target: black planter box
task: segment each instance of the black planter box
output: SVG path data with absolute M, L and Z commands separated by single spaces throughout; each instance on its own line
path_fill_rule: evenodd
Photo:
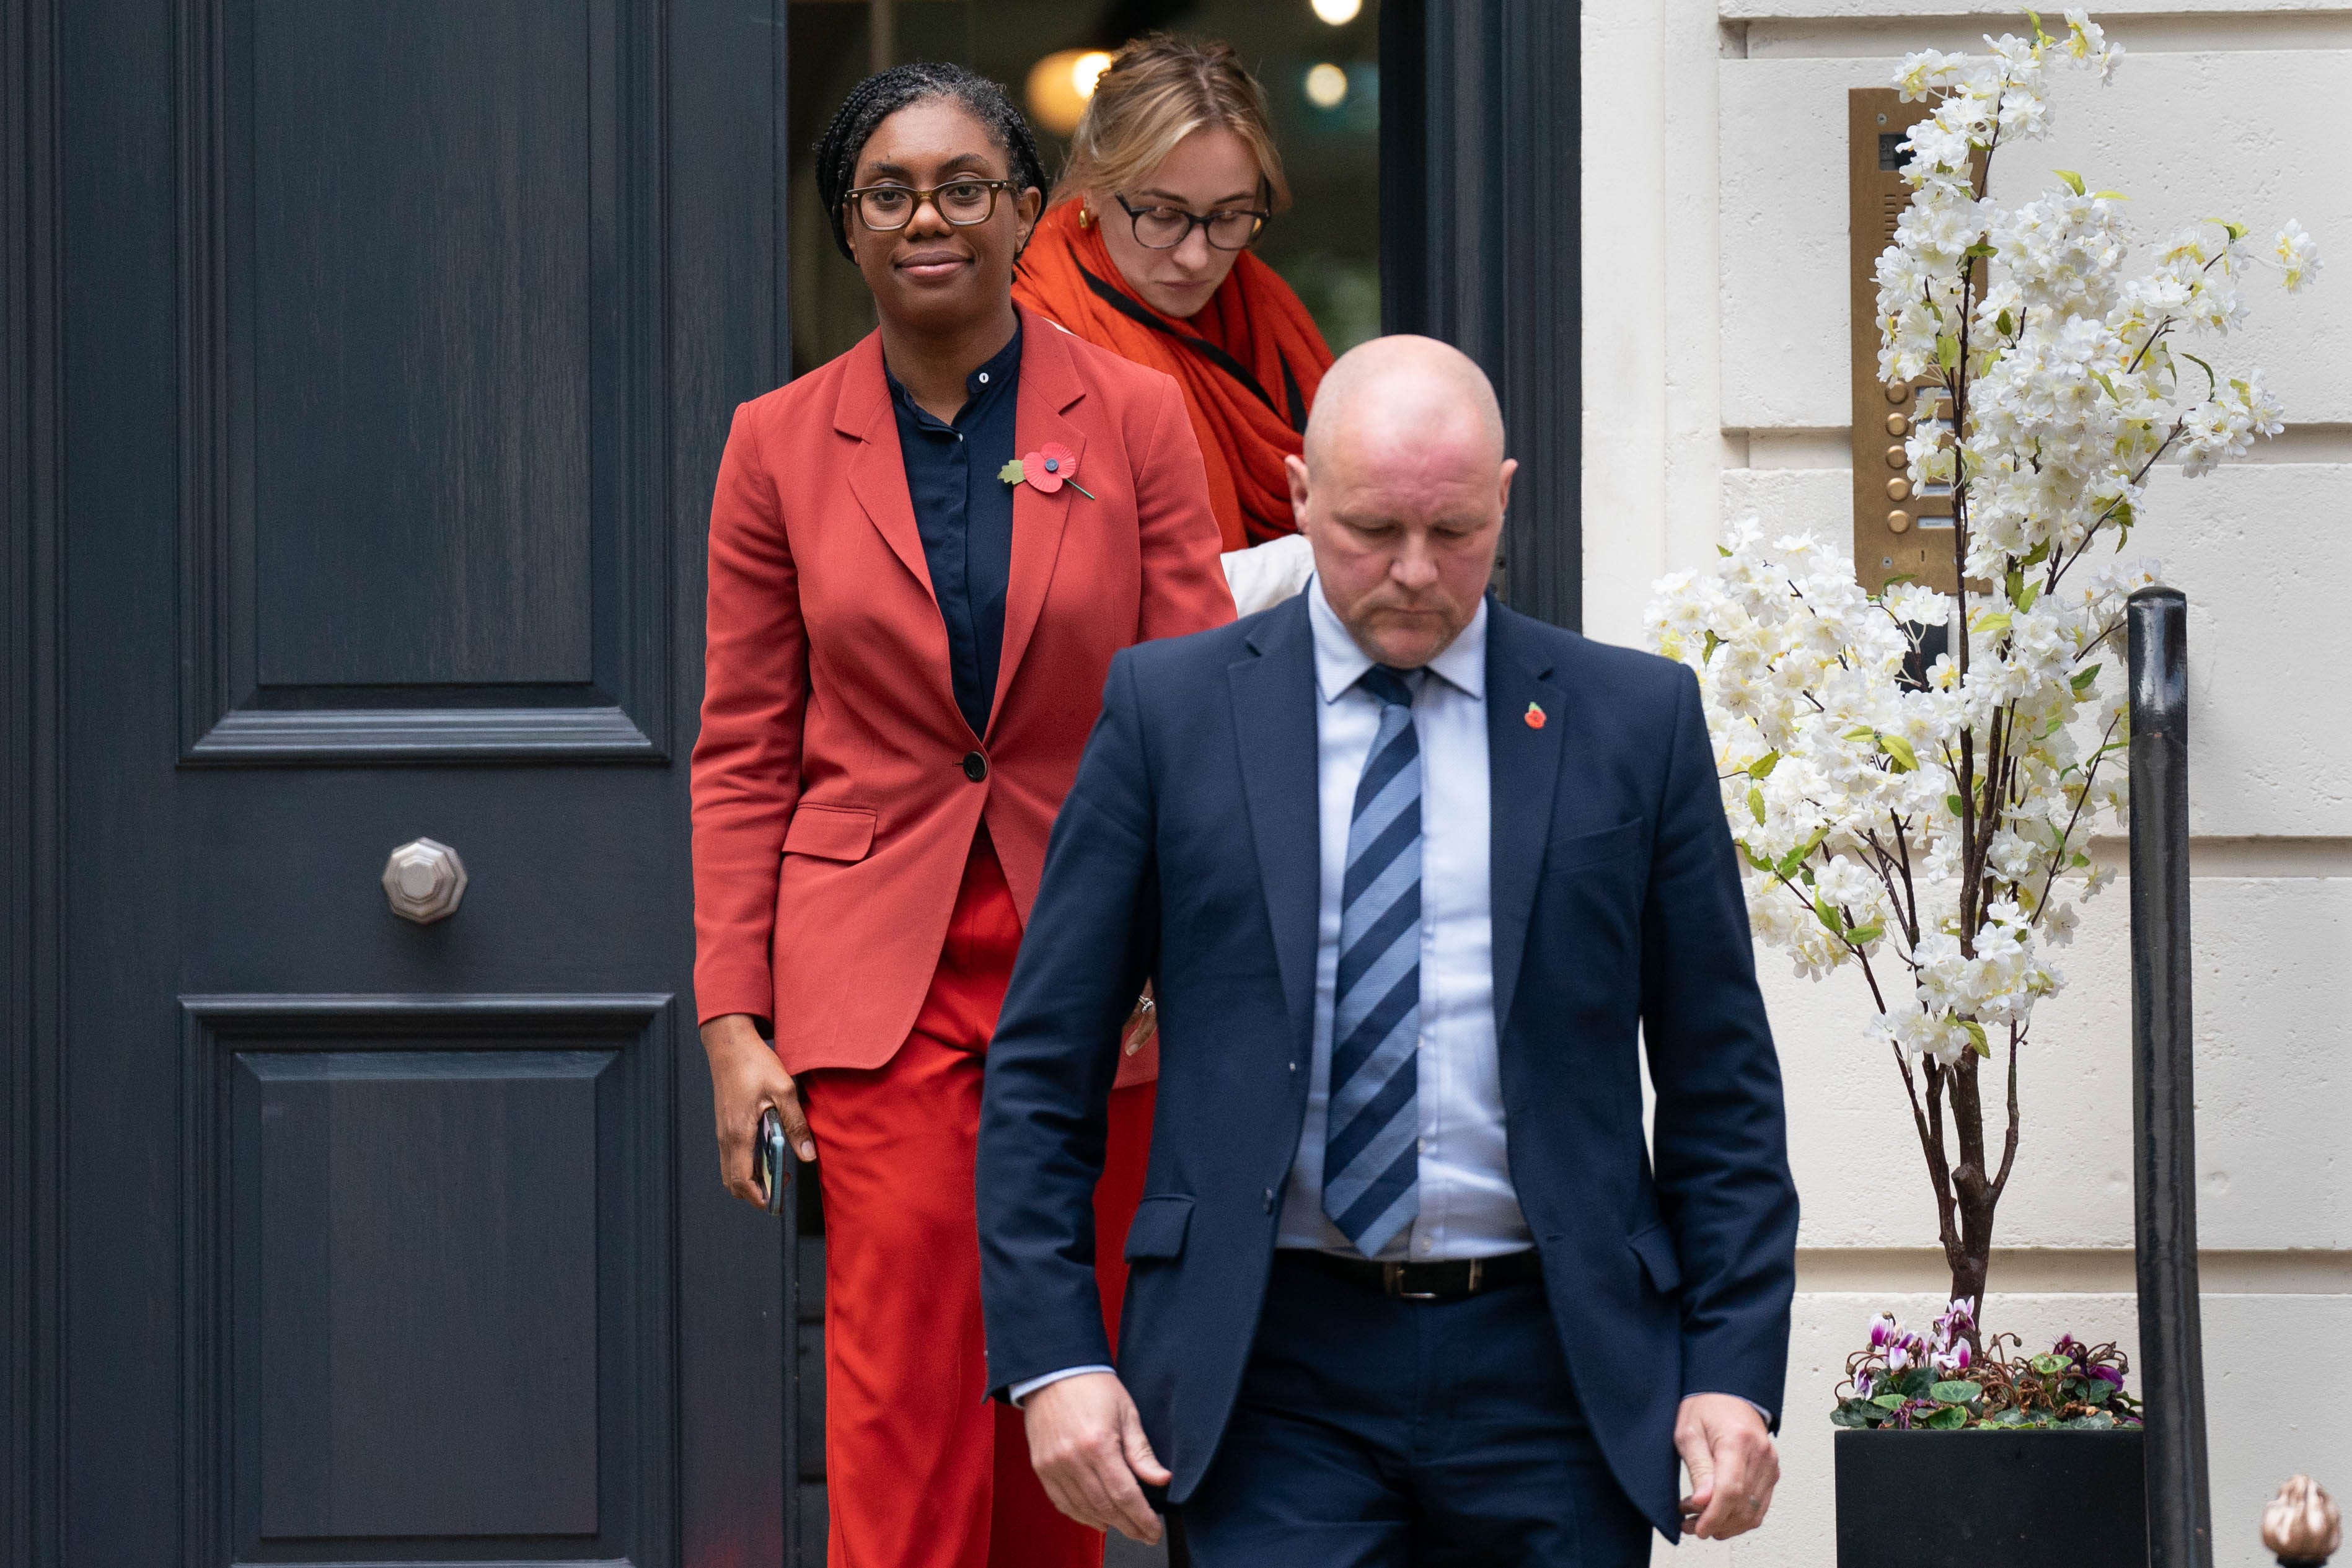
M 1838 1568 L 2147 1568 L 2142 1435 L 2137 1429 L 2081 1431 L 1843 1430 L 1834 1436 Z

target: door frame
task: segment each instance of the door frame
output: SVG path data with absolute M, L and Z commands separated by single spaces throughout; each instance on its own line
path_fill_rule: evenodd
M 1512 607 L 1562 626 L 1581 628 L 1580 105 L 1579 8 L 1558 0 L 1384 0 L 1381 16 L 1381 259 L 1383 331 L 1419 332 L 1452 342 L 1478 361 L 1494 381 L 1518 472 L 1507 521 L 1498 587 Z
M 58 1266 L 61 1217 L 58 1146 L 64 885 L 58 852 L 66 810 L 60 781 L 63 672 L 59 635 L 58 374 L 59 257 L 56 77 L 60 0 L 23 0 L 0 12 L 0 140 L 18 153 L 0 165 L 0 406 L 14 411 L 0 434 L 0 721 L 7 775 L 0 784 L 0 873 L 6 884 L 0 933 L 0 1202 L 7 1236 L 0 1249 L 0 1557 L 24 1563 L 57 1561 L 61 1307 Z

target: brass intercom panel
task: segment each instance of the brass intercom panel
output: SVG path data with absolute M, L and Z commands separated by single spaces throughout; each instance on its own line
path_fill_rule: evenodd
M 1906 438 L 1917 427 L 1951 429 L 1951 402 L 1934 380 L 1890 384 L 1880 380 L 1875 267 L 1913 194 L 1902 176 L 1908 127 L 1928 112 L 1928 105 L 1904 101 L 1894 89 L 1854 89 L 1849 92 L 1852 439 L 1853 489 L 1853 547 L 1857 578 L 1874 594 L 1893 577 L 1904 576 L 1949 593 L 1958 587 L 1953 548 L 1953 505 L 1948 483 L 1915 487 L 1906 475 Z

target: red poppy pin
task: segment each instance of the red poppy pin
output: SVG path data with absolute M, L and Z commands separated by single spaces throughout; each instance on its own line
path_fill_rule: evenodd
M 1074 479 L 1078 461 L 1076 455 L 1059 443 L 1048 443 L 1039 450 L 1008 462 L 999 472 L 999 478 L 1008 485 L 1026 482 L 1042 494 L 1056 493 L 1066 483 L 1090 500 L 1096 499 Z
M 1544 728 L 1547 721 L 1547 716 L 1543 709 L 1534 702 L 1530 702 L 1524 715 L 1525 723 L 1531 729 L 1539 731 Z

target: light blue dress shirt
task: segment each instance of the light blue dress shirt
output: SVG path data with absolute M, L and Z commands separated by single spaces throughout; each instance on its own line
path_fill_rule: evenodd
M 1420 1262 L 1489 1257 L 1528 1248 L 1533 1242 L 1509 1175 L 1494 1001 L 1490 879 L 1491 818 L 1486 684 L 1487 607 L 1482 599 L 1469 624 L 1430 662 L 1412 705 L 1423 770 L 1422 834 L 1421 1034 L 1415 1098 L 1420 1121 L 1418 1216 L 1382 1253 L 1383 1258 Z M 1283 1200 L 1277 1247 L 1358 1254 L 1323 1211 L 1322 1181 L 1342 892 L 1353 798 L 1380 723 L 1381 701 L 1357 683 L 1372 664 L 1328 602 L 1318 576 L 1306 589 L 1314 645 L 1318 702 L 1320 885 L 1311 1073 L 1305 1122 Z

